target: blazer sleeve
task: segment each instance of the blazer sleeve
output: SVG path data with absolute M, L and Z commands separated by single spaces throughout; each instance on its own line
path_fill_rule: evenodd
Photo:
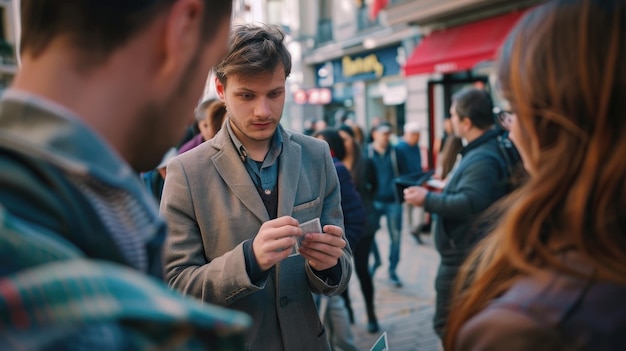
M 168 285 L 184 293 L 211 303 L 227 306 L 254 292 L 262 290 L 265 286 L 256 286 L 251 281 L 245 267 L 243 241 L 229 251 L 220 256 L 208 261 L 204 251 L 204 241 L 195 216 L 194 204 L 187 175 L 182 162 L 176 158 L 169 162 L 160 210 L 168 223 L 168 233 L 164 253 L 165 278 Z

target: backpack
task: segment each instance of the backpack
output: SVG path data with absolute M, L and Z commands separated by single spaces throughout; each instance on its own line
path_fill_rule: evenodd
M 520 154 L 513 142 L 510 140 L 508 131 L 504 131 L 497 136 L 497 142 L 500 153 L 504 162 L 502 166 L 506 173 L 508 184 L 507 193 L 515 189 L 520 185 L 524 178 L 525 172 Z
M 498 153 L 501 158 L 491 153 L 490 157 L 497 158 L 501 168 L 504 172 L 504 181 L 505 192 L 504 197 L 519 187 L 526 177 L 526 174 L 521 157 L 515 145 L 510 139 L 507 131 L 502 131 L 497 135 L 496 140 L 498 147 Z M 490 232 L 505 210 L 501 208 L 497 208 L 490 212 L 484 212 L 490 215 L 481 215 L 474 223 L 467 234 L 465 245 L 469 250 L 479 241 L 484 238 L 486 234 Z

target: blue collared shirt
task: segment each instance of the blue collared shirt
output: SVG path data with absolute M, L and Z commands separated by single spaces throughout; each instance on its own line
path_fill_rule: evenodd
M 230 137 L 239 153 L 243 163 L 254 184 L 262 189 L 268 196 L 275 189 L 278 179 L 278 159 L 282 151 L 283 141 L 281 133 L 281 126 L 277 128 L 272 138 L 270 148 L 262 163 L 254 160 L 249 157 L 247 151 L 241 142 L 235 135 L 232 129 L 229 121 L 227 121 L 226 127 Z M 247 272 L 252 282 L 259 285 L 263 285 L 263 281 L 268 278 L 269 270 L 262 271 L 253 252 L 252 245 L 252 240 L 247 240 L 244 244 L 246 267 Z
M 281 126 L 278 127 L 272 138 L 270 148 L 262 163 L 256 161 L 249 157 L 245 147 L 235 135 L 232 129 L 229 121 L 226 125 L 229 134 L 233 142 L 241 157 L 245 167 L 251 178 L 256 186 L 261 188 L 268 196 L 275 189 L 278 179 L 278 158 L 282 152 L 283 140 L 281 133 Z

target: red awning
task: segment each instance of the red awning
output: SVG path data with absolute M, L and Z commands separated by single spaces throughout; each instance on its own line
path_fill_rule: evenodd
M 460 71 L 470 69 L 482 61 L 493 60 L 499 47 L 503 42 L 510 31 L 525 11 L 517 11 L 482 20 L 433 32 L 424 38 L 408 60 L 404 68 L 405 75 L 411 75 L 436 72 L 441 73 Z

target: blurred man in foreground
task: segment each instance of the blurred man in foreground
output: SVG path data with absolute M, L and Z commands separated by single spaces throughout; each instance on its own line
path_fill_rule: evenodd
M 1 228 L 0 249 L 6 251 L 0 266 L 0 315 L 4 324 L 0 336 L 0 349 L 71 350 L 97 350 L 190 349 L 207 347 L 202 342 L 228 334 L 233 326 L 241 329 L 249 323 L 248 317 L 233 312 L 210 310 L 170 292 L 158 279 L 148 278 L 146 272 L 160 279 L 162 270 L 160 254 L 165 228 L 153 201 L 139 180 L 136 172 L 154 168 L 168 148 L 180 139 L 189 123 L 179 116 L 192 116 L 194 105 L 202 91 L 206 74 L 225 52 L 232 7 L 232 1 L 176 0 L 120 0 L 98 1 L 68 0 L 22 0 L 21 7 L 23 29 L 21 41 L 22 66 L 9 90 L 4 93 L 0 105 L 0 180 Z

